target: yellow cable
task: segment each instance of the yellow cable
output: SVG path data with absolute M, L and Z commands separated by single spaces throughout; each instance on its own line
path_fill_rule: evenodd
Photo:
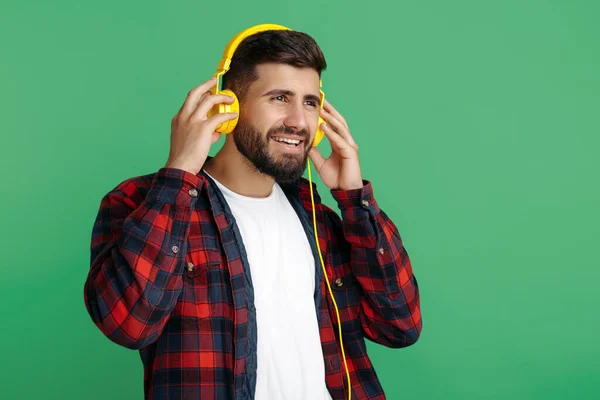
M 310 164 L 310 160 L 307 160 L 308 170 L 308 174 L 310 191 L 312 208 L 314 229 L 316 243 L 318 250 L 323 271 L 329 291 L 331 298 L 332 298 L 338 322 L 339 335 L 340 341 L 340 345 L 347 376 L 348 386 L 348 399 L 351 400 L 351 391 L 350 376 L 346 360 L 343 343 L 342 334 L 341 322 L 338 309 L 329 281 L 321 252 L 318 238 L 316 220 L 316 216 L 313 192 L 311 174 Z

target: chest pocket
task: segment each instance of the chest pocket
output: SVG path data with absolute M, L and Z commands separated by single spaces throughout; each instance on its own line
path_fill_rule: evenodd
M 186 324 L 194 324 L 206 319 L 223 318 L 233 318 L 233 299 L 226 258 L 218 249 L 201 249 L 187 253 L 184 267 L 182 296 L 180 300 L 182 316 Z
M 348 333 L 357 332 L 361 330 L 360 317 L 360 312 L 361 288 L 356 278 L 350 269 L 349 265 L 346 264 L 341 268 L 334 269 L 334 274 L 330 281 L 331 286 L 336 302 L 339 311 L 340 319 L 342 323 L 342 331 Z M 337 315 L 330 299 L 331 307 L 332 320 L 337 327 Z M 330 297 L 328 290 L 327 297 Z
M 221 265 L 226 263 L 226 261 L 219 251 L 215 249 L 203 249 L 198 251 L 188 252 L 186 257 L 185 274 L 188 281 L 195 285 L 208 285 L 209 281 L 207 274 L 208 270 L 212 268 L 219 268 Z

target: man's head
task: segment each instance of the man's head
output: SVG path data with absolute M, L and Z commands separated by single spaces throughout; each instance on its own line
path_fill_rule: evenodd
M 308 154 L 318 126 L 319 108 L 319 82 L 322 71 L 326 69 L 326 61 L 319 47 L 312 37 L 301 32 L 278 30 L 258 33 L 247 38 L 241 42 L 232 59 L 230 70 L 223 77 L 223 89 L 230 89 L 235 92 L 240 102 L 240 120 L 231 135 L 238 151 L 260 172 L 274 177 L 277 181 L 286 182 L 292 181 L 300 177 L 304 171 Z

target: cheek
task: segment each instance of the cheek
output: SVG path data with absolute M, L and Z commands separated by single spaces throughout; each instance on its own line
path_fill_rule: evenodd
M 284 110 L 285 109 L 271 106 L 267 106 L 263 107 L 255 107 L 253 115 L 256 121 L 256 123 L 264 128 L 268 129 L 282 125 L 285 118 Z
M 274 115 L 263 110 L 263 111 L 259 112 L 255 112 L 251 117 L 250 115 L 253 126 L 263 134 L 267 132 L 272 129 L 274 129 L 281 125 L 281 121 Z

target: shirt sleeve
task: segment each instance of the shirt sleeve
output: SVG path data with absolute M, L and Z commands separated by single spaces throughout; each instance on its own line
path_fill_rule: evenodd
M 125 181 L 103 197 L 92 231 L 90 268 L 84 287 L 84 299 L 89 315 L 104 335 L 114 342 L 128 348 L 139 349 L 155 341 L 163 329 L 175 305 L 183 285 L 182 279 L 191 214 L 201 186 L 201 179 L 192 173 L 174 168 L 162 168 L 154 175 L 150 186 L 140 178 Z
M 341 211 L 341 220 L 332 210 L 329 217 L 336 228 L 332 236 L 333 245 L 349 253 L 349 257 L 335 257 L 334 260 L 348 260 L 353 274 L 361 288 L 362 295 L 360 302 L 362 328 L 368 338 L 377 343 L 391 347 L 403 347 L 413 344 L 418 340 L 422 327 L 418 284 L 412 269 L 411 262 L 396 226 L 380 207 L 375 199 L 371 182 L 364 179 L 363 188 L 351 190 L 332 190 L 331 193 Z

